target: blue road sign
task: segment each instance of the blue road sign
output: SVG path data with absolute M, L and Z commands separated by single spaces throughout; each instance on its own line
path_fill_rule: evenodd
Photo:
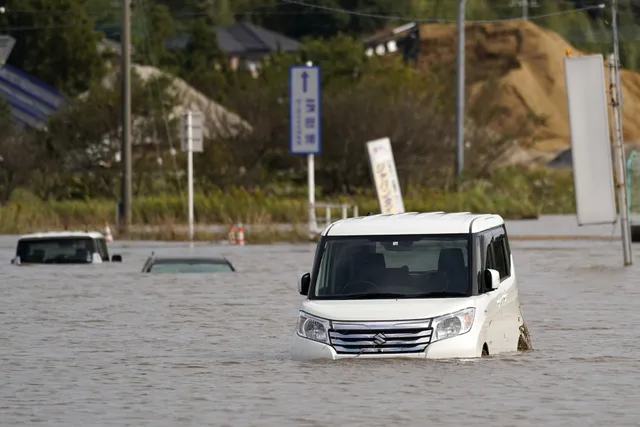
M 291 66 L 290 71 L 290 150 L 292 154 L 319 154 L 321 150 L 321 121 L 320 70 L 318 66 Z

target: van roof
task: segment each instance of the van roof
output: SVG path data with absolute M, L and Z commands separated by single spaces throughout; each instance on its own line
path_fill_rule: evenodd
M 477 233 L 504 224 L 504 220 L 500 215 L 490 214 L 474 214 L 467 212 L 446 213 L 442 212 L 429 212 L 423 213 L 411 212 L 396 214 L 379 214 L 345 219 L 334 222 L 322 232 L 322 236 L 347 236 L 370 235 L 429 235 Z
M 50 231 L 46 232 L 33 233 L 20 236 L 20 240 L 25 239 L 35 239 L 68 238 L 77 238 L 86 237 L 94 239 L 104 238 L 103 234 L 98 232 L 66 231 Z

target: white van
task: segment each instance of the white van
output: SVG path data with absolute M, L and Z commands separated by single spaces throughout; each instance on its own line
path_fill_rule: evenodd
M 521 311 L 515 269 L 503 218 L 499 215 L 434 212 L 368 216 L 341 220 L 328 226 L 323 232 L 318 243 L 312 272 L 303 274 L 298 285 L 299 294 L 307 296 L 301 305 L 291 348 L 293 360 L 397 357 L 420 358 L 470 358 L 531 349 L 531 342 Z
M 106 242 L 103 234 L 96 232 L 65 231 L 47 232 L 28 234 L 20 237 L 17 244 L 15 257 L 10 261 L 15 265 L 28 264 L 97 264 L 105 262 L 122 262 L 122 257 L 115 253 L 110 260 Z

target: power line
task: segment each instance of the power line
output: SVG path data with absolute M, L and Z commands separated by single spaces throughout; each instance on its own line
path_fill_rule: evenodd
M 379 19 L 397 20 L 410 22 L 431 23 L 456 23 L 457 21 L 453 19 L 429 18 L 424 19 L 412 17 L 395 15 L 377 14 L 347 10 L 348 9 L 336 8 L 308 3 L 298 0 L 278 0 L 284 3 L 302 6 L 314 9 L 320 9 L 335 13 L 340 13 L 355 16 Z M 605 5 L 603 2 L 596 5 L 586 6 L 569 10 L 537 15 L 528 17 L 529 20 L 535 19 L 539 19 L 595 9 L 604 9 Z M 515 21 L 523 20 L 523 17 L 515 17 L 511 18 L 494 19 L 480 20 L 468 20 L 465 22 L 474 23 L 489 23 Z
M 278 0 L 284 3 L 315 9 L 317 14 L 338 13 L 378 19 L 425 23 L 455 23 L 457 20 L 441 18 L 419 18 L 407 16 L 368 13 L 307 3 L 299 0 Z M 37 31 L 42 30 L 76 28 L 90 24 L 94 30 L 102 31 L 117 30 L 121 28 L 121 23 L 112 22 L 96 24 L 85 20 L 83 23 L 51 25 L 12 26 L 0 27 L 0 31 L 7 32 Z M 605 8 L 604 3 L 596 3 L 579 8 L 538 15 L 528 16 L 529 21 L 578 12 Z M 299 15 L 299 12 L 273 11 L 258 12 L 254 11 L 244 12 L 234 12 L 234 15 L 254 16 L 275 15 Z M 466 20 L 470 23 L 487 23 L 516 21 L 526 19 L 522 17 L 480 20 Z M 209 15 L 204 12 L 192 12 L 172 16 L 175 18 L 204 17 Z M 49 16 L 56 11 L 23 11 L 9 10 L 4 13 L 45 14 Z M 67 12 L 60 12 L 60 14 L 67 14 Z M 503 8 L 511 7 L 502 5 Z
M 182 204 L 185 205 L 184 194 L 182 190 L 182 182 L 181 177 L 178 172 L 178 168 L 172 136 L 168 120 L 168 113 L 165 108 L 162 98 L 162 90 L 157 79 L 151 76 L 157 92 L 157 97 L 160 108 L 160 112 L 162 116 L 166 134 L 170 149 L 170 156 L 172 160 L 172 165 L 174 169 L 174 173 L 178 188 L 178 190 Z M 145 12 L 142 15 L 142 21 L 146 53 L 150 63 L 154 67 L 159 67 L 157 59 L 152 53 L 152 49 L 150 41 L 151 33 L 150 25 L 147 25 L 147 20 L 150 15 L 150 7 L 146 0 L 137 0 Z M 149 93 L 153 95 L 151 87 L 151 91 Z M 155 117 L 154 119 L 154 127 L 155 125 Z M 159 149 L 158 145 L 155 146 Z
M 381 14 L 371 14 L 364 12 L 351 11 L 346 9 L 335 8 L 307 3 L 300 0 L 280 0 L 281 2 L 315 9 L 318 11 L 312 13 L 323 14 L 337 12 L 383 19 L 399 19 L 417 21 L 420 19 L 410 17 Z M 248 15 L 252 16 L 273 15 L 299 15 L 298 11 L 285 11 L 277 10 L 278 4 L 267 5 L 244 10 L 235 10 L 231 12 L 234 15 Z M 4 14 L 45 15 L 49 16 L 56 15 L 67 15 L 69 11 L 42 10 L 5 8 L 2 14 Z M 85 11 L 90 18 L 116 13 L 121 10 L 121 6 L 109 6 L 107 7 L 95 9 L 95 7 L 85 9 Z M 604 7 L 603 0 L 594 0 L 579 8 L 560 12 L 555 12 L 559 14 Z M 171 14 L 172 18 L 176 19 L 192 17 L 206 17 L 211 15 L 208 12 L 200 11 L 198 12 L 187 12 Z M 513 9 L 517 7 L 511 4 L 509 5 L 491 5 L 491 9 Z M 555 3 L 564 5 L 575 6 L 575 3 L 569 0 L 556 0 Z M 541 4 L 530 4 L 530 7 L 539 7 Z M 534 1 L 532 0 L 512 0 L 515 1 Z

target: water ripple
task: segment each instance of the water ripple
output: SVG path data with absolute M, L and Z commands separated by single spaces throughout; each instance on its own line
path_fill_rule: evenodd
M 124 254 L 122 265 L 16 267 L 1 263 L 11 258 L 15 238 L 0 238 L 0 415 L 3 425 L 177 426 L 182 425 L 249 426 L 326 426 L 453 425 L 479 424 L 525 426 L 637 425 L 639 414 L 637 384 L 640 380 L 640 352 L 636 344 L 640 287 L 639 267 L 622 269 L 620 243 L 596 242 L 547 243 L 518 241 L 512 243 L 519 276 L 522 305 L 537 350 L 523 354 L 497 356 L 484 360 L 438 361 L 412 360 L 365 360 L 311 363 L 291 362 L 287 350 L 300 300 L 296 290 L 298 273 L 308 270 L 314 251 L 313 245 L 289 245 L 230 247 L 198 244 L 193 252 L 228 256 L 237 266 L 238 274 L 210 276 L 149 276 L 140 274 L 141 265 L 151 251 L 189 250 L 178 244 L 115 242 L 110 251 Z

